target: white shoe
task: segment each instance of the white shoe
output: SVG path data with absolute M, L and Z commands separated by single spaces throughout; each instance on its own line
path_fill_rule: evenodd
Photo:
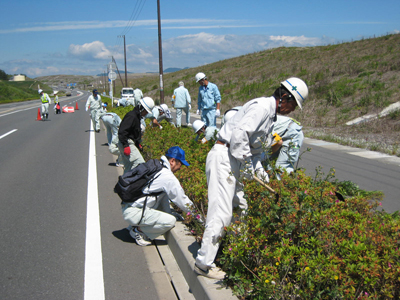
M 221 280 L 225 278 L 226 273 L 219 268 L 215 267 L 210 268 L 206 271 L 202 269 L 195 264 L 194 267 L 194 271 L 199 275 L 205 276 L 205 277 L 213 279 Z
M 152 240 L 147 237 L 147 235 L 142 232 L 138 231 L 139 230 L 135 227 L 130 230 L 130 233 L 131 237 L 135 239 L 136 243 L 140 246 L 147 246 L 152 244 Z
M 116 166 L 119 167 L 124 167 L 124 165 L 120 163 L 118 159 L 116 161 Z
M 188 123 L 187 126 L 190 127 L 193 125 L 190 123 Z

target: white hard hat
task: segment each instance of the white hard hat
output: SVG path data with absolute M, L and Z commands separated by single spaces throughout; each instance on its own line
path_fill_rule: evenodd
M 200 120 L 197 120 L 193 122 L 193 124 L 192 128 L 196 134 L 197 132 L 205 126 L 205 123 L 204 122 Z
M 164 112 L 164 113 L 169 120 L 171 117 L 171 113 L 169 109 L 168 108 L 167 104 L 161 104 L 160 106 Z
M 225 112 L 223 118 L 223 123 L 225 124 L 238 112 L 241 107 L 237 107 L 230 109 Z
M 198 73 L 197 73 L 195 77 L 196 81 L 196 83 L 200 81 L 202 79 L 206 78 L 206 75 L 204 73 L 200 72 Z
M 54 91 L 53 93 L 55 96 L 58 92 L 59 91 Z
M 303 80 L 300 79 L 295 77 L 291 77 L 285 81 L 281 82 L 281 85 L 285 87 L 294 97 L 300 109 L 302 109 L 302 105 L 308 96 L 308 88 L 306 84 Z
M 144 97 L 144 98 L 140 100 L 141 105 L 145 108 L 148 113 L 151 113 L 153 108 L 154 108 L 155 104 L 154 105 L 154 100 L 152 98 L 148 97 Z
M 44 91 L 41 89 L 39 89 L 38 92 L 40 94 Z
M 116 99 L 114 99 L 113 103 L 116 104 L 118 104 L 118 100 Z

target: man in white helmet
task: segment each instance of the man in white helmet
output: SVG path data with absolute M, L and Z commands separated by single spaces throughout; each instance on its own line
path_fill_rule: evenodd
M 169 109 L 167 105 L 166 104 L 162 104 L 159 106 L 155 106 L 152 110 L 152 111 L 151 115 L 145 117 L 152 120 L 153 127 L 157 127 L 157 126 L 161 129 L 163 128 L 160 122 L 165 119 L 175 127 L 175 125 L 173 122 L 173 118 Z
M 177 127 L 181 127 L 182 110 L 183 111 L 184 111 L 186 115 L 186 122 L 187 126 L 190 126 L 190 115 L 191 103 L 191 99 L 190 95 L 188 91 L 184 86 L 184 82 L 180 80 L 179 85 L 179 87 L 175 89 L 171 100 L 174 104 L 174 108 L 176 108 L 176 122 Z
M 196 77 L 196 82 L 200 84 L 198 95 L 198 106 L 197 113 L 199 116 L 201 111 L 201 120 L 208 126 L 216 126 L 216 117 L 220 117 L 220 109 L 221 95 L 217 86 L 214 84 L 208 81 L 206 75 L 200 72 L 196 74 L 195 79 Z
M 269 181 L 268 175 L 261 164 L 261 157 L 263 150 L 263 144 L 272 145 L 271 133 L 277 113 L 285 115 L 295 110 L 298 105 L 302 109 L 302 104 L 308 95 L 307 85 L 300 78 L 289 78 L 276 90 L 273 96 L 256 98 L 248 102 L 222 127 L 217 136 L 218 140 L 207 156 L 206 165 L 206 172 L 208 187 L 208 210 L 201 248 L 198 251 L 194 269 L 197 274 L 216 279 L 224 278 L 224 273 L 214 265 L 214 260 L 218 251 L 220 238 L 224 235 L 224 227 L 229 226 L 232 218 L 233 200 L 236 192 L 237 182 L 243 176 L 249 179 L 253 179 L 254 175 L 267 182 Z M 240 169 L 245 170 L 240 175 Z
M 201 139 L 201 143 L 206 143 L 211 140 L 214 139 L 219 130 L 217 127 L 213 126 L 206 126 L 204 122 L 200 120 L 195 120 L 197 121 L 194 121 L 192 129 L 197 135 L 195 139 L 196 143 L 198 141 L 201 135 L 205 136 Z
M 38 90 L 39 95 L 41 95 L 41 99 L 40 97 L 42 103 L 41 108 L 42 115 L 42 119 L 43 121 L 48 119 L 48 116 L 49 104 L 51 104 L 51 100 L 48 94 L 43 92 L 43 90 L 41 89 Z
M 87 112 L 90 106 L 90 113 L 93 124 L 94 129 L 96 132 L 100 132 L 100 114 L 102 107 L 102 102 L 101 97 L 98 93 L 97 89 L 95 89 L 91 92 L 94 93 L 88 97 L 86 104 L 86 110 Z
M 221 128 L 222 128 L 224 124 L 228 122 L 230 118 L 234 116 L 237 112 L 238 111 L 243 107 L 241 106 L 237 106 L 230 109 L 225 112 L 222 118 L 221 124 Z
M 145 162 L 140 152 L 143 150 L 141 144 L 140 145 L 142 135 L 141 124 L 141 119 L 149 113 L 150 113 L 154 107 L 154 102 L 152 98 L 148 97 L 143 97 L 145 98 L 141 99 L 139 105 L 134 107 L 134 109 L 126 114 L 120 124 L 118 135 L 119 142 L 118 143 L 118 147 L 121 153 L 122 157 L 122 162 L 124 165 L 124 172 L 126 172 L 137 166 L 139 164 Z

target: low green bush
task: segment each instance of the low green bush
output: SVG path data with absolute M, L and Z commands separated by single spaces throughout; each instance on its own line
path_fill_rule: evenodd
M 235 214 L 235 221 L 227 229 L 216 262 L 227 274 L 225 281 L 240 299 L 400 299 L 400 252 L 398 247 L 400 240 L 400 219 L 398 213 L 388 214 L 381 210 L 379 202 L 383 193 L 361 191 L 355 183 L 335 181 L 333 169 L 326 177 L 318 168 L 315 177 L 306 176 L 302 170 L 283 176 L 281 181 L 276 180 L 272 174 L 269 185 L 280 195 L 278 200 L 261 185 L 253 181 L 244 181 L 244 189 L 249 206 L 246 216 L 240 217 Z M 184 149 L 190 166 L 182 168 L 176 175 L 180 181 L 186 193 L 194 203 L 200 213 L 205 216 L 207 211 L 207 184 L 205 172 L 206 157 L 213 143 L 201 144 L 194 142 L 194 132 L 188 128 L 175 128 L 163 120 L 163 130 L 147 126 L 143 139 L 147 157 L 157 158 L 164 154 L 169 147 L 177 145 Z M 204 229 L 196 220 L 195 215 L 185 215 L 185 222 L 199 242 Z

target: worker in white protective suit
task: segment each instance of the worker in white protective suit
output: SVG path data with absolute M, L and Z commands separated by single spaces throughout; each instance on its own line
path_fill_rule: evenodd
M 142 91 L 138 88 L 137 87 L 134 91 L 134 103 L 133 105 L 137 106 L 139 104 L 141 99 L 143 99 L 144 96 Z
M 114 136 L 118 136 L 118 130 L 121 122 L 121 118 L 115 113 L 111 112 L 108 112 L 104 110 L 100 112 L 100 118 L 102 119 L 103 123 L 106 128 L 107 136 L 107 142 L 109 146 Z
M 197 134 L 195 139 L 196 143 L 199 140 L 200 136 L 204 135 L 204 137 L 200 140 L 202 144 L 204 144 L 213 139 L 215 139 L 216 134 L 220 131 L 219 130 L 218 128 L 214 126 L 206 126 L 204 122 L 200 120 L 195 120 L 197 121 L 194 121 L 192 129 Z
M 139 105 L 134 107 L 134 109 L 126 114 L 120 124 L 118 135 L 119 140 L 118 145 L 121 155 L 121 159 L 124 166 L 124 172 L 126 172 L 137 166 L 139 164 L 145 162 L 140 152 L 144 149 L 141 144 L 142 131 L 141 126 L 141 119 L 146 115 L 151 112 L 154 107 L 154 100 L 149 97 L 145 97 L 141 99 Z
M 99 118 L 100 120 L 100 114 L 102 106 L 102 102 L 101 97 L 98 93 L 97 89 L 95 89 L 91 92 L 94 93 L 88 97 L 86 104 L 86 110 L 87 112 L 90 106 L 90 113 L 93 124 L 94 129 L 96 132 L 100 132 L 100 123 Z
M 280 180 L 283 171 L 290 173 L 294 171 L 296 162 L 298 161 L 301 147 L 303 143 L 304 137 L 301 124 L 297 121 L 289 117 L 278 115 L 277 120 L 274 124 L 273 132 L 274 140 L 272 147 L 272 154 L 265 154 L 265 158 L 262 159 L 267 162 L 272 159 L 277 158 L 275 165 L 277 178 Z
M 43 92 L 43 90 L 41 89 L 38 90 L 39 95 L 41 95 L 41 104 L 42 102 L 41 108 L 42 120 L 44 121 L 48 119 L 48 116 L 49 104 L 51 104 L 51 100 L 48 94 Z
M 186 122 L 187 126 L 191 126 L 190 119 L 191 99 L 190 95 L 188 91 L 184 86 L 184 82 L 180 80 L 179 84 L 179 87 L 175 89 L 171 100 L 173 103 L 176 110 L 176 125 L 177 127 L 181 127 L 181 123 L 182 113 L 184 111 L 186 115 Z
M 175 125 L 173 121 L 172 115 L 169 109 L 168 108 L 167 104 L 161 104 L 160 106 L 156 106 L 152 109 L 152 113 L 150 115 L 146 116 L 146 118 L 150 118 L 152 120 L 152 124 L 153 128 L 158 126 L 161 130 L 163 128 L 161 124 L 159 123 L 163 120 L 166 120 L 172 125 L 175 127 Z
M 163 234 L 175 226 L 176 221 L 176 217 L 172 214 L 169 203 L 170 200 L 179 207 L 184 212 L 192 212 L 194 208 L 193 202 L 187 197 L 179 181 L 174 174 L 179 171 L 182 165 L 189 166 L 189 163 L 185 159 L 185 154 L 184 150 L 177 146 L 167 149 L 165 156 L 160 157 L 164 166 L 162 170 L 153 177 L 154 179 L 149 186 L 144 187 L 143 193 L 150 196 L 140 198 L 132 203 L 122 203 L 122 213 L 125 220 L 130 223 L 130 234 L 135 240 L 138 245 L 143 246 L 151 245 L 152 240 Z M 157 193 L 159 196 L 151 196 Z
M 237 106 L 227 110 L 224 114 L 221 121 L 221 129 L 225 123 L 239 111 L 242 107 L 243 106 Z
M 195 78 L 197 83 L 199 83 L 198 101 L 198 105 L 197 114 L 201 116 L 201 120 L 208 126 L 216 126 L 216 118 L 220 116 L 220 109 L 221 95 L 219 90 L 216 84 L 209 82 L 205 74 L 201 72 L 196 74 Z
M 269 181 L 268 175 L 261 164 L 261 155 L 263 151 L 263 144 L 272 145 L 271 133 L 277 113 L 285 115 L 295 110 L 297 106 L 301 107 L 308 95 L 308 88 L 304 81 L 298 78 L 290 78 L 282 82 L 272 97 L 263 97 L 254 99 L 248 102 L 222 127 L 217 136 L 218 140 L 207 156 L 206 165 L 206 172 L 208 187 L 208 209 L 205 227 L 201 247 L 198 251 L 194 268 L 197 274 L 216 279 L 222 279 L 226 273 L 216 267 L 214 262 L 219 246 L 219 242 L 224 233 L 224 227 L 230 224 L 232 217 L 233 201 L 236 190 L 236 182 L 242 178 L 253 179 L 254 175 L 267 182 Z M 242 174 L 239 173 L 242 168 Z

